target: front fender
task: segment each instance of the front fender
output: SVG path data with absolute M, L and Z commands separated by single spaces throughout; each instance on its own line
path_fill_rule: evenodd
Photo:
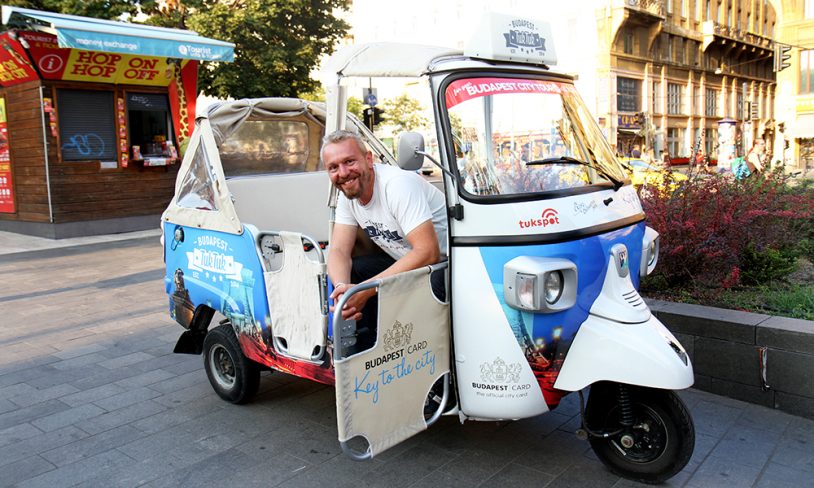
M 666 327 L 653 315 L 645 322 L 634 324 L 619 323 L 591 314 L 579 329 L 568 352 L 554 387 L 566 391 L 576 391 L 598 381 L 609 381 L 655 388 L 678 390 L 690 387 L 694 383 L 693 368 L 684 349 Z

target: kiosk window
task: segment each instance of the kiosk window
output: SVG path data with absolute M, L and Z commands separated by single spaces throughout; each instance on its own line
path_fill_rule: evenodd
M 167 94 L 143 93 L 137 93 L 129 92 L 127 96 L 128 122 L 130 137 L 130 145 L 139 146 L 141 153 L 144 157 L 153 156 L 166 156 L 170 155 L 167 144 L 171 144 L 172 127 Z
M 114 99 L 113 92 L 108 91 L 78 90 L 60 89 L 57 92 L 62 157 L 63 161 L 87 161 L 92 160 L 113 161 L 117 160 L 114 112 Z

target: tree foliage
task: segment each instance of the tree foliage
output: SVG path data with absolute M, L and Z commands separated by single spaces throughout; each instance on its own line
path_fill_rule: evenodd
M 203 64 L 199 72 L 199 84 L 201 91 L 211 96 L 241 98 L 269 96 L 292 97 L 314 91 L 318 83 L 310 77 L 310 73 L 318 64 L 321 56 L 331 53 L 335 44 L 347 32 L 348 24 L 332 15 L 335 9 L 347 9 L 348 0 L 193 0 L 159 3 L 153 0 L 141 2 L 142 11 L 150 16 L 147 22 L 154 25 L 190 29 L 204 36 L 235 43 L 235 59 L 233 63 L 212 62 Z
M 405 131 L 412 131 L 429 126 L 429 121 L 424 114 L 424 109 L 418 101 L 409 97 L 406 93 L 394 98 L 384 100 L 383 106 L 385 123 L 394 126 L 394 133 Z
M 103 19 L 118 19 L 124 14 L 128 14 L 133 17 L 138 11 L 138 2 L 133 0 L 35 0 L 31 1 L 25 0 L 7 0 L 2 3 L 9 6 L 25 8 Z
M 199 91 L 215 97 L 249 98 L 270 96 L 291 97 L 314 91 L 318 84 L 310 75 L 322 56 L 331 53 L 337 41 L 345 35 L 349 27 L 345 22 L 334 16 L 334 11 L 348 8 L 349 0 L 146 0 L 6 0 L 6 5 L 105 19 L 134 18 L 139 12 L 147 16 L 145 24 L 193 30 L 203 36 L 235 43 L 235 59 L 233 63 L 217 62 L 202 63 L 198 81 Z

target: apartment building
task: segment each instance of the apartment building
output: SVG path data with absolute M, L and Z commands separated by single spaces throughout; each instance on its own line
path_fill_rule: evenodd
M 787 166 L 799 170 L 814 170 L 814 0 L 776 0 L 782 7 L 778 25 L 777 42 L 783 46 L 778 62 L 789 65 L 777 73 L 777 128 L 773 159 L 785 161 Z
M 734 129 L 735 155 L 743 154 L 757 136 L 773 142 L 776 129 L 774 118 L 775 77 L 773 70 L 773 41 L 776 25 L 775 9 L 768 0 L 606 0 L 603 7 L 596 8 L 598 30 L 597 115 L 611 144 L 615 144 L 619 154 L 628 155 L 635 143 L 653 149 L 658 159 L 668 154 L 674 161 L 692 157 L 699 149 L 715 159 L 719 153 L 718 137 L 720 124 Z

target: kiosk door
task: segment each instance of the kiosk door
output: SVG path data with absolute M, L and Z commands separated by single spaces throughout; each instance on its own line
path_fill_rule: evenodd
M 425 401 L 433 384 L 450 370 L 450 324 L 448 304 L 438 301 L 433 295 L 430 284 L 430 266 L 354 287 L 347 294 L 378 286 L 379 308 L 377 339 L 373 348 L 342 358 L 341 331 L 347 322 L 342 321 L 339 313 L 334 314 L 334 338 L 338 431 L 343 450 L 354 459 L 361 460 L 370 458 L 427 428 L 429 422 L 439 418 L 440 411 L 427 420 L 424 413 Z M 349 447 L 348 441 L 362 436 L 369 446 L 362 452 Z M 338 310 L 344 303 L 344 296 L 337 306 Z

